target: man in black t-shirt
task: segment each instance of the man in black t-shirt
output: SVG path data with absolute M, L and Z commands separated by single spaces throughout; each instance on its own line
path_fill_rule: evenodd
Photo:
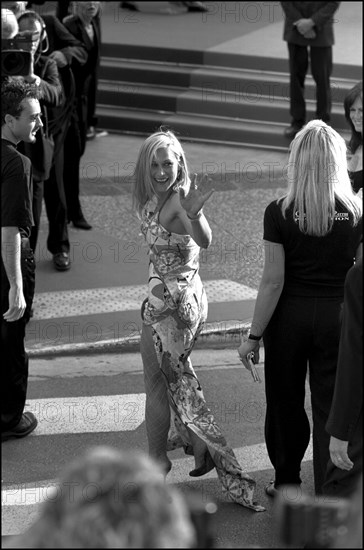
M 40 118 L 41 113 L 37 88 L 20 80 L 10 78 L 1 88 L 2 150 L 1 167 L 1 334 L 2 356 L 1 393 L 1 423 L 2 441 L 16 437 L 24 437 L 33 431 L 37 425 L 37 420 L 31 412 L 24 412 L 28 378 L 28 357 L 24 346 L 26 324 L 29 320 L 29 316 L 34 294 L 35 280 L 34 272 L 35 268 L 34 256 L 29 244 L 30 231 L 33 224 L 31 189 L 32 181 L 32 169 L 30 159 L 18 152 L 16 146 L 21 141 L 34 142 L 36 132 L 42 125 Z

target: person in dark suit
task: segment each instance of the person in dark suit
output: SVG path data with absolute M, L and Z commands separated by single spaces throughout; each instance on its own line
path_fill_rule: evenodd
M 25 81 L 35 82 L 40 88 L 42 94 L 41 101 L 42 113 L 47 132 L 55 137 L 48 127 L 51 117 L 52 108 L 63 108 L 65 99 L 56 61 L 43 54 L 45 49 L 44 45 L 47 35 L 44 21 L 35 11 L 26 10 L 18 17 L 19 33 L 33 33 L 36 38 L 32 43 L 32 50 L 34 69 L 34 73 L 24 77 Z M 41 135 L 38 131 L 36 142 L 34 146 L 26 143 L 23 144 L 22 152 L 29 157 L 33 165 L 33 180 L 34 180 L 32 201 L 34 222 L 30 238 L 30 244 L 34 252 L 37 245 L 44 191 L 44 187 L 49 187 L 43 183 L 57 167 L 55 149 L 53 149 L 52 157 L 48 160 L 52 166 L 50 172 L 45 173 L 43 163 L 43 140 Z M 56 269 L 59 256 L 63 261 L 63 254 L 68 256 L 69 244 L 67 232 L 61 235 L 59 230 L 60 220 L 62 216 L 61 202 L 57 196 L 57 205 L 51 212 L 47 209 L 49 224 L 49 232 L 47 242 L 48 248 L 52 255 Z M 64 204 L 63 209 L 63 219 L 66 215 Z
M 306 124 L 306 106 L 304 96 L 304 84 L 309 62 L 308 47 L 310 47 L 310 60 L 312 76 L 316 84 L 316 97 L 317 101 L 315 118 L 320 119 L 327 123 L 330 123 L 331 103 L 330 78 L 332 70 L 332 47 L 334 43 L 333 22 L 333 16 L 339 6 L 340 2 L 280 2 L 285 15 L 284 33 L 283 38 L 288 44 L 290 79 L 290 105 L 291 125 L 285 131 L 286 137 L 293 139 L 297 133 Z
M 48 240 L 48 249 L 60 252 L 54 259 L 54 263 L 57 270 L 65 270 L 69 268 L 71 261 L 69 255 L 68 218 L 63 169 L 64 165 L 64 141 L 70 122 L 72 114 L 72 102 L 75 95 L 76 86 L 73 75 L 86 63 L 88 56 L 86 49 L 82 43 L 74 37 L 54 15 L 49 14 L 43 16 L 46 27 L 49 45 L 47 52 L 50 58 L 56 62 L 67 102 L 62 107 L 51 109 L 50 129 L 55 140 L 55 164 L 51 171 L 50 177 L 45 184 L 44 191 L 44 198 L 50 229 Z
M 34 25 L 41 27 L 41 34 L 36 55 L 37 62 L 35 66 L 35 72 L 40 75 L 43 71 L 44 61 L 48 60 L 43 79 L 51 84 L 60 83 L 67 101 L 61 103 L 49 100 L 47 92 L 44 98 L 47 104 L 48 122 L 48 129 L 54 140 L 54 146 L 53 162 L 49 177 L 45 183 L 34 173 L 33 198 L 33 209 L 34 225 L 31 232 L 30 241 L 31 248 L 35 251 L 37 246 L 43 199 L 44 198 L 49 225 L 49 231 L 47 241 L 47 248 L 51 252 L 55 268 L 60 272 L 69 269 L 71 264 L 69 255 L 70 245 L 67 224 L 67 207 L 63 179 L 63 166 L 64 162 L 63 145 L 65 134 L 69 124 L 70 112 L 69 105 L 75 93 L 75 84 L 71 67 L 82 66 L 87 60 L 87 50 L 62 24 L 54 15 L 48 14 L 41 17 L 35 11 L 20 9 L 16 4 L 23 4 L 18 2 L 12 7 L 17 15 L 23 29 L 35 29 Z M 56 79 L 50 77 L 50 68 L 56 73 Z M 49 55 L 39 55 L 45 53 Z
M 91 229 L 91 225 L 86 221 L 82 211 L 79 195 L 79 178 L 80 160 L 85 150 L 88 127 L 96 125 L 95 110 L 96 104 L 97 77 L 100 58 L 100 27 L 97 17 L 100 7 L 100 2 L 74 2 L 74 14 L 66 17 L 63 21 L 65 26 L 78 40 L 84 44 L 88 54 L 88 60 L 79 70 L 74 72 L 76 87 L 75 107 L 65 142 L 65 155 L 67 159 L 64 171 L 65 188 L 69 221 L 72 221 L 74 226 L 83 229 Z
M 326 431 L 331 435 L 329 446 L 330 456 L 323 490 L 323 494 L 341 497 L 350 497 L 356 489 L 362 472 L 362 463 L 363 441 L 362 431 L 363 425 L 363 315 L 363 281 L 362 258 L 360 258 L 348 272 L 346 277 L 344 299 L 343 318 L 334 395 L 328 420 L 326 426 Z

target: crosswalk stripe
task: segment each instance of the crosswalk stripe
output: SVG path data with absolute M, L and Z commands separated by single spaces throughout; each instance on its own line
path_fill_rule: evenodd
M 53 318 L 77 316 L 122 311 L 139 310 L 143 301 L 147 295 L 147 285 L 130 285 L 126 286 L 93 289 L 35 293 L 33 305 L 34 313 L 33 320 L 49 319 Z M 257 295 L 257 291 L 245 285 L 226 279 L 203 281 L 209 303 L 216 303 L 255 299 Z
M 145 402 L 145 393 L 133 394 L 84 397 L 51 398 L 27 400 L 25 409 L 34 413 L 38 420 L 37 429 L 29 436 L 54 435 L 52 434 L 108 432 L 131 431 L 136 429 L 144 422 Z
M 19 484 L 15 485 L 10 489 L 2 490 L 2 506 L 29 506 L 38 504 L 47 500 L 55 498 L 57 494 L 57 485 L 55 480 L 48 482 L 41 481 L 35 485 L 29 486 L 26 484 Z

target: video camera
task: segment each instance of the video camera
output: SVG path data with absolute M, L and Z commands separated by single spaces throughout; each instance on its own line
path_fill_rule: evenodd
M 347 526 L 350 512 L 349 501 L 343 498 L 323 496 L 312 497 L 301 492 L 299 488 L 287 485 L 281 486 L 275 505 L 275 516 L 280 542 L 287 548 L 299 548 L 303 547 L 314 548 L 330 548 L 337 542 L 340 537 L 346 534 L 348 530 Z
M 31 71 L 32 57 L 31 48 L 32 50 L 32 43 L 37 33 L 25 32 L 16 35 L 14 38 L 1 39 L 1 74 L 7 76 L 25 76 L 29 75 Z
M 183 496 L 188 508 L 192 524 L 195 530 L 196 538 L 196 544 L 193 548 L 198 548 L 211 549 L 215 547 L 215 531 L 213 527 L 213 523 L 215 520 L 215 515 L 217 511 L 217 505 L 212 501 L 202 501 L 200 496 L 196 490 L 189 489 Z

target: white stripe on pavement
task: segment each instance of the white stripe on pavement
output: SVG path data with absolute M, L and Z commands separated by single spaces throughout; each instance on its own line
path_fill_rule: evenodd
M 11 489 L 2 490 L 2 506 L 26 506 L 35 505 L 50 499 L 55 499 L 59 491 L 56 480 L 54 480 L 49 482 L 41 481 L 35 485 L 29 486 L 26 483 L 14 485 Z
M 25 409 L 34 413 L 38 420 L 38 426 L 30 436 L 51 435 L 56 434 L 131 431 L 136 429 L 144 422 L 145 404 L 145 393 L 134 394 L 81 397 L 51 398 L 27 400 Z
M 130 285 L 117 287 L 36 293 L 34 298 L 33 305 L 34 313 L 33 320 L 46 319 L 123 311 L 139 310 L 143 301 L 147 295 L 147 285 Z M 209 303 L 216 303 L 255 299 L 257 295 L 256 290 L 239 283 L 225 279 L 203 281 Z

